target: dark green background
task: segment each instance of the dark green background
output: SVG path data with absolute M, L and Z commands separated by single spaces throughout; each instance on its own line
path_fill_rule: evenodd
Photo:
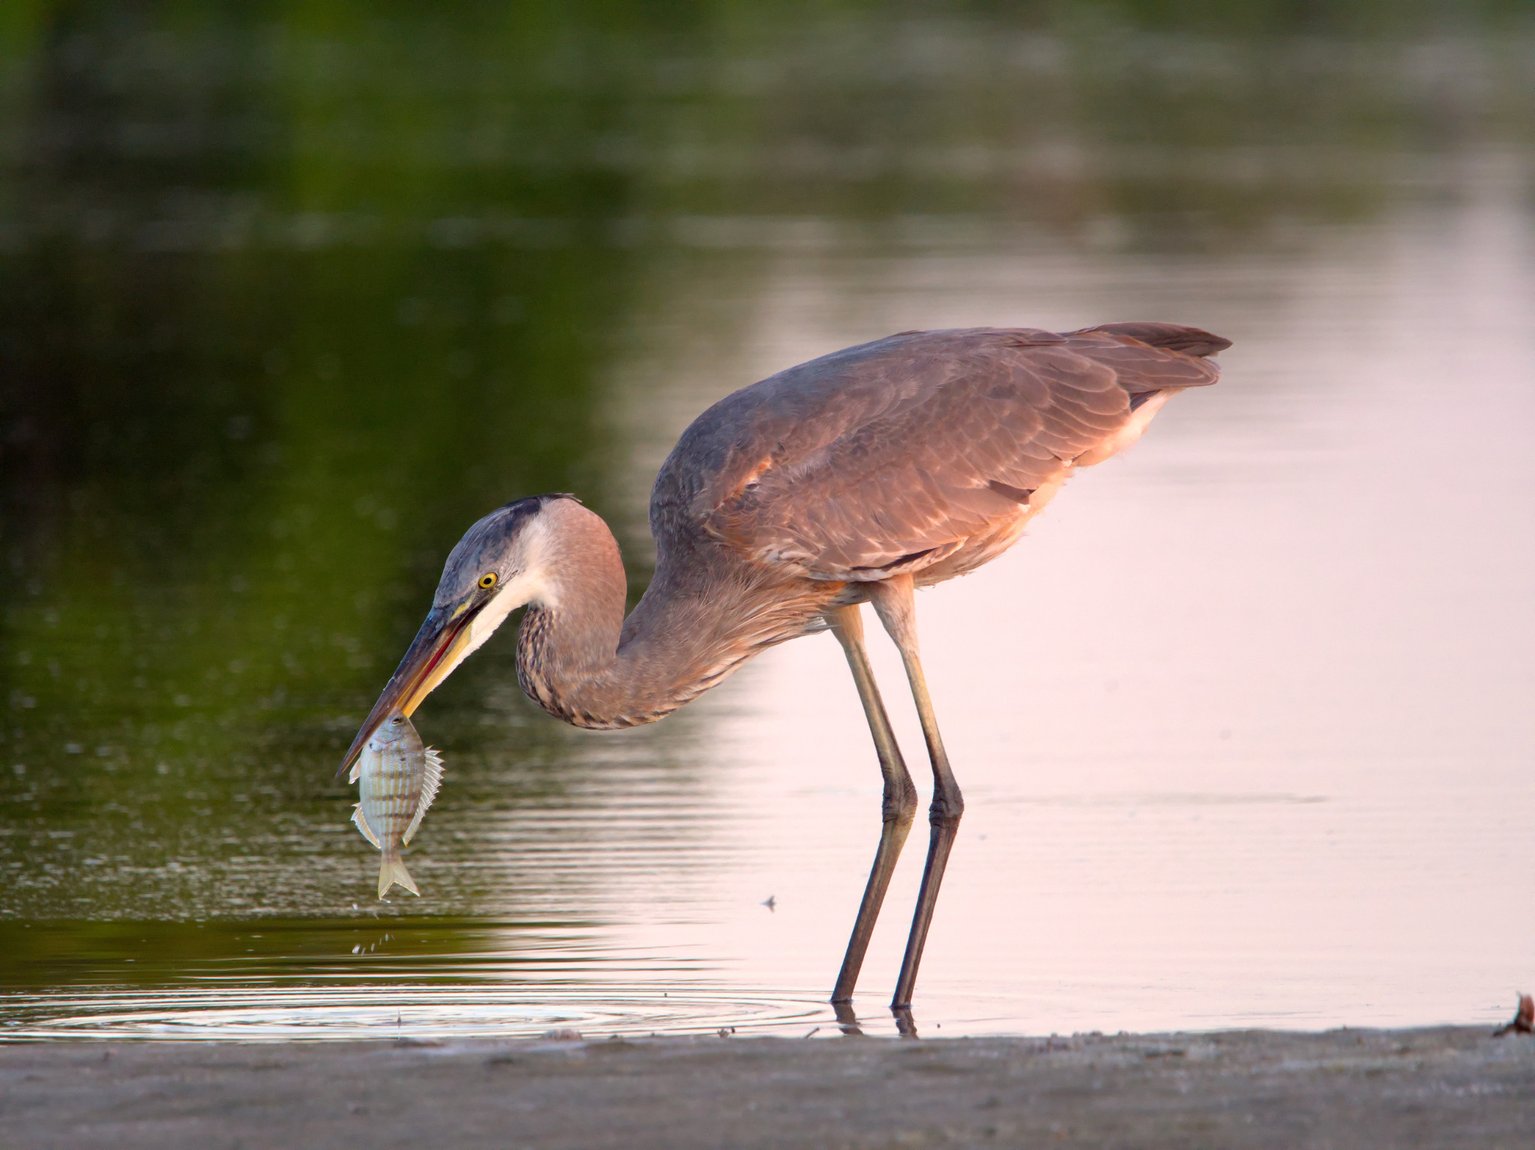
M 1527 3 L 1096 3 L 915 5 L 866 3 L 95 5 L 8 1 L 0 24 L 0 979 L 39 985 L 71 980 L 71 955 L 224 953 L 232 923 L 341 915 L 358 892 L 358 842 L 348 842 L 331 768 L 414 628 L 448 545 L 483 511 L 530 491 L 573 490 L 615 522 L 637 583 L 645 577 L 644 496 L 614 466 L 632 451 L 601 406 L 636 348 L 706 359 L 746 326 L 761 269 L 784 257 L 772 221 L 810 222 L 836 246 L 874 256 L 909 243 L 909 221 L 1033 231 L 1089 252 L 1105 218 L 1129 254 L 1225 253 L 1244 261 L 1283 251 L 1283 224 L 1346 227 L 1368 219 L 1395 194 L 1392 158 L 1408 151 L 1454 158 L 1466 140 L 1534 138 Z M 433 721 L 456 756 L 447 805 L 552 803 L 588 766 L 560 731 L 486 684 L 511 681 L 508 646 L 482 655 L 502 670 L 444 688 Z M 729 301 L 648 329 L 634 319 L 647 285 L 692 279 L 719 286 Z M 296 954 L 308 944 L 292 933 L 273 947 Z

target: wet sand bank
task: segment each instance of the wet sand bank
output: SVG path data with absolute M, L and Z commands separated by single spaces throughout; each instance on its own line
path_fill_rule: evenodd
M 728 1038 L 403 1044 L 64 1043 L 0 1045 L 0 1147 L 206 1148 L 319 1146 L 418 1147 L 476 1146 L 562 1148 L 1080 1146 L 1107 1147 L 1535 1147 L 1535 1041 L 1527 1036 L 1492 1037 L 1480 1028 L 1416 1030 L 935 1040 Z

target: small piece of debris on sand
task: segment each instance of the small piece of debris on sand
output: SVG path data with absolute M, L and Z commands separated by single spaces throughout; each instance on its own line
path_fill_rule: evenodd
M 1500 1037 L 1510 1033 L 1535 1033 L 1535 997 L 1525 993 L 1520 993 L 1516 1014 L 1511 1021 L 1493 1032 L 1495 1036 Z

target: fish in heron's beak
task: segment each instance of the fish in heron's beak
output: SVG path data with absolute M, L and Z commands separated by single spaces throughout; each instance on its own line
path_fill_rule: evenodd
M 383 899 L 395 884 L 418 896 L 420 892 L 401 855 L 402 848 L 410 842 L 439 789 L 442 779 L 442 759 L 436 750 L 426 747 L 408 718 L 397 713 L 382 723 L 377 733 L 367 741 L 352 772 L 352 780 L 359 783 L 359 802 L 354 806 L 353 821 L 364 838 L 382 852 L 378 884 L 378 898 Z
M 470 625 L 483 603 L 466 601 L 455 607 L 433 607 L 352 743 L 337 773 L 338 780 L 344 776 L 356 761 L 369 740 L 392 715 L 399 713 L 409 718 L 427 695 L 439 685 L 470 650 Z

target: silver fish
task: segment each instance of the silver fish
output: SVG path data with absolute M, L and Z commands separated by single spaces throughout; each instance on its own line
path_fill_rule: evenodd
M 419 891 L 400 856 L 401 847 L 410 842 L 440 787 L 443 767 L 438 751 L 425 747 L 419 734 L 404 713 L 397 713 L 378 728 L 353 767 L 348 780 L 359 783 L 360 801 L 355 805 L 353 821 L 366 840 L 383 853 L 377 894 L 381 900 L 396 883 L 419 897 Z

